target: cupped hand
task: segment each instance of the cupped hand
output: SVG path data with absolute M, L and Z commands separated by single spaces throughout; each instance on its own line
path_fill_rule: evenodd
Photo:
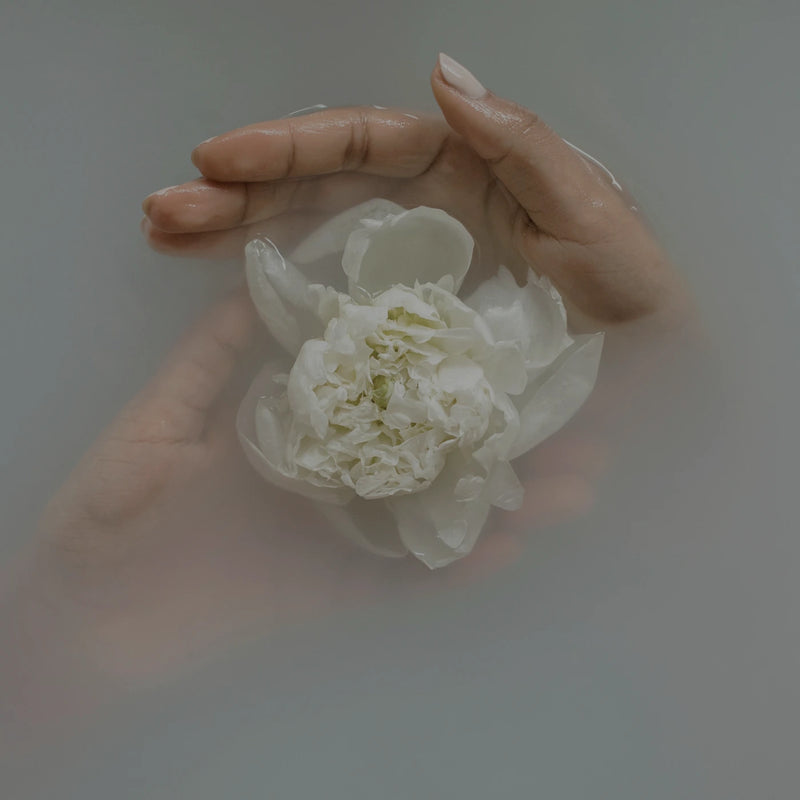
M 235 433 L 235 413 L 250 376 L 256 316 L 243 288 L 214 306 L 181 340 L 148 385 L 127 405 L 81 461 L 43 513 L 36 557 L 35 581 L 27 593 L 40 608 L 53 608 L 31 624 L 67 628 L 80 656 L 108 674 L 137 680 L 160 676 L 219 645 L 342 608 L 384 601 L 411 589 L 457 584 L 509 562 L 519 551 L 519 538 L 506 532 L 482 541 L 470 561 L 456 566 L 440 579 L 412 560 L 382 559 L 366 554 L 332 533 L 308 501 L 266 485 L 245 461 Z
M 290 226 L 331 214 L 372 197 L 386 197 L 408 207 L 424 204 L 442 208 L 465 224 L 478 242 L 481 266 L 489 270 L 505 263 L 522 278 L 528 266 L 552 279 L 572 308 L 572 323 L 595 328 L 647 318 L 676 320 L 687 315 L 688 298 L 678 275 L 619 185 L 597 162 L 566 143 L 531 111 L 487 91 L 461 66 L 443 56 L 432 75 L 432 89 L 445 118 L 372 107 L 330 109 L 304 116 L 252 124 L 206 141 L 193 150 L 192 158 L 203 178 L 151 194 L 144 202 L 146 234 L 154 247 L 178 255 L 239 255 L 245 242 L 270 224 Z

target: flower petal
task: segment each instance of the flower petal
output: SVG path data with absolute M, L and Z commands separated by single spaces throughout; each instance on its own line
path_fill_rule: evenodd
M 511 464 L 507 461 L 498 461 L 494 465 L 486 481 L 486 487 L 484 493 L 484 499 L 488 500 L 492 505 L 505 510 L 511 511 L 519 509 L 522 505 L 524 494 L 524 488 L 520 482 Z
M 505 267 L 500 267 L 497 274 L 480 285 L 466 301 L 467 305 L 476 310 L 487 323 L 496 341 L 517 343 L 524 354 L 529 375 L 550 364 L 573 341 L 567 332 L 567 317 L 563 302 L 558 292 L 546 277 L 539 277 L 529 269 L 527 284 L 522 287 L 518 286 L 511 272 Z
M 576 337 L 575 344 L 555 363 L 555 369 L 541 380 L 533 382 L 524 393 L 513 399 L 519 410 L 520 428 L 518 436 L 509 454 L 510 460 L 518 457 L 537 445 L 561 428 L 578 410 L 592 391 L 597 375 L 604 335 L 599 333 Z
M 499 461 L 506 461 L 513 457 L 509 455 L 515 447 L 520 431 L 520 420 L 516 405 L 507 395 L 497 394 L 495 398 L 495 407 L 490 424 L 489 433 L 478 448 L 472 454 L 472 458 L 483 467 L 485 473 L 489 473 L 493 464 Z
M 293 417 L 310 426 L 319 438 L 324 438 L 328 428 L 328 418 L 314 390 L 320 384 L 326 382 L 327 372 L 324 358 L 331 348 L 327 342 L 319 339 L 313 339 L 304 343 L 292 368 L 287 385 L 287 398 Z
M 474 244 L 472 237 L 462 224 L 442 210 L 422 206 L 394 215 L 388 215 L 381 221 L 366 221 L 352 232 L 347 240 L 342 257 L 343 270 L 348 277 L 351 295 L 357 286 L 372 295 L 396 284 L 435 283 L 447 276 L 452 278 L 452 293 L 457 292 L 470 266 Z
M 407 555 L 408 551 L 399 538 L 396 524 L 385 503 L 378 501 L 370 501 L 356 498 L 344 506 L 337 506 L 326 503 L 317 503 L 317 509 L 341 535 L 353 543 L 373 554 L 390 557 L 401 557 Z
M 251 297 L 260 316 L 276 340 L 290 353 L 296 354 L 305 340 L 321 336 L 326 323 L 338 310 L 338 292 L 318 284 L 310 284 L 296 267 L 284 258 L 272 242 L 265 238 L 255 238 L 246 245 L 246 275 Z
M 318 501 L 337 504 L 346 504 L 353 496 L 353 492 L 345 488 L 319 487 L 291 475 L 284 463 L 286 449 L 285 418 L 260 400 L 281 394 L 283 390 L 272 379 L 281 369 L 273 363 L 259 373 L 242 402 L 237 415 L 236 426 L 239 439 L 249 462 L 260 475 L 273 485 Z
M 440 568 L 468 554 L 472 549 L 488 517 L 490 504 L 478 500 L 462 503 L 457 509 L 447 504 L 446 508 L 457 515 L 450 517 L 447 512 L 430 514 L 426 504 L 413 495 L 390 502 L 391 508 L 397 522 L 401 540 L 413 555 L 432 569 Z
M 430 488 L 420 493 L 390 499 L 386 502 L 396 520 L 401 540 L 415 556 L 432 569 L 444 566 L 466 555 L 471 551 L 485 524 L 492 504 L 508 509 L 518 508 L 521 503 L 523 491 L 511 466 L 506 462 L 497 462 L 486 479 L 474 474 L 475 464 L 466 457 L 454 452 L 448 460 L 448 464 Z
M 344 249 L 349 235 L 364 220 L 379 222 L 389 216 L 402 214 L 405 210 L 402 206 L 383 198 L 374 198 L 344 211 L 333 217 L 321 225 L 299 244 L 291 254 L 292 261 L 297 264 L 309 264 L 335 253 L 341 253 Z
M 518 344 L 510 341 L 504 341 L 496 344 L 481 362 L 485 375 L 495 390 L 518 396 L 527 386 L 526 362 L 523 352 Z

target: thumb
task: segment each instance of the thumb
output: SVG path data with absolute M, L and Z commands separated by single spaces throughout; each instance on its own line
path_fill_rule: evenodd
M 530 110 L 490 92 L 464 67 L 445 54 L 441 54 L 431 78 L 433 93 L 450 127 L 464 138 L 480 157 L 486 160 L 497 177 L 519 203 L 539 230 L 556 238 L 588 243 L 607 227 L 610 214 L 618 213 L 623 198 L 609 183 L 608 175 L 585 159 Z
M 645 318 L 675 327 L 693 315 L 686 288 L 656 241 L 631 207 L 627 197 L 608 171 L 562 139 L 530 110 L 487 91 L 467 69 L 442 53 L 431 77 L 433 92 L 450 127 L 480 156 L 521 207 L 513 228 L 522 254 L 534 269 L 551 277 L 573 308 L 582 312 L 585 324 L 616 323 Z

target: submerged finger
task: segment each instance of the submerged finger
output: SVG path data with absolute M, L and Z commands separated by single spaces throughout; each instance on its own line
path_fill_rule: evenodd
M 200 440 L 207 429 L 208 417 L 226 385 L 239 358 L 251 342 L 256 326 L 256 315 L 246 291 L 241 288 L 211 308 L 180 340 L 151 381 L 129 406 L 118 422 L 117 437 L 130 441 L 159 441 L 167 443 L 188 443 Z
M 369 198 L 391 193 L 397 180 L 354 174 L 337 174 L 316 178 L 249 183 L 245 182 L 224 183 L 203 179 L 160 190 L 148 196 L 143 203 L 143 210 L 153 226 L 160 230 L 173 233 L 192 233 L 224 230 L 271 218 L 292 210 L 325 211 L 335 213 Z
M 567 472 L 562 474 L 553 474 L 534 477 L 525 482 L 525 493 L 522 507 L 517 511 L 509 512 L 508 523 L 512 530 L 531 530 L 544 526 L 557 524 L 585 515 L 591 509 L 595 499 L 595 490 L 591 481 L 581 474 Z
M 149 246 L 158 252 L 173 256 L 214 260 L 236 259 L 243 256 L 245 244 L 257 236 L 265 236 L 271 240 L 283 251 L 288 251 L 310 232 L 322 223 L 330 215 L 324 212 L 289 212 L 269 219 L 225 230 L 190 233 L 176 233 L 163 231 L 153 226 L 146 217 L 142 222 L 142 230 Z

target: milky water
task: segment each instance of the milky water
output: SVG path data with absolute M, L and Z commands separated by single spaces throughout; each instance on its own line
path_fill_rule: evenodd
M 203 520 L 226 502 L 228 485 L 212 480 L 179 499 L 181 537 L 120 574 L 121 594 L 96 593 L 89 557 L 81 597 L 103 623 L 86 631 L 65 620 L 57 603 L 2 620 L 3 795 L 10 798 L 441 797 L 784 798 L 796 794 L 800 672 L 797 426 L 799 308 L 797 39 L 800 15 L 794 3 L 604 3 L 382 4 L 145 2 L 123 6 L 79 0 L 60 10 L 38 2 L 3 9 L 0 55 L 3 106 L 0 305 L 3 383 L 0 451 L 5 583 L 24 583 L 24 555 L 42 508 L 91 441 L 141 386 L 196 315 L 240 280 L 237 264 L 171 259 L 148 250 L 139 232 L 139 204 L 146 193 L 193 177 L 188 151 L 213 133 L 314 105 L 361 103 L 432 109 L 427 76 L 440 49 L 463 61 L 490 87 L 533 108 L 574 145 L 598 158 L 628 187 L 691 286 L 712 344 L 700 362 L 650 399 L 644 421 L 615 427 L 620 439 L 587 516 L 531 531 L 511 563 L 459 577 L 377 569 L 363 555 L 344 555 L 303 530 L 279 553 L 255 540 L 235 551 L 203 533 Z M 282 500 L 265 495 L 264 525 L 290 525 Z M 170 530 L 180 524 L 166 512 L 154 528 Z

